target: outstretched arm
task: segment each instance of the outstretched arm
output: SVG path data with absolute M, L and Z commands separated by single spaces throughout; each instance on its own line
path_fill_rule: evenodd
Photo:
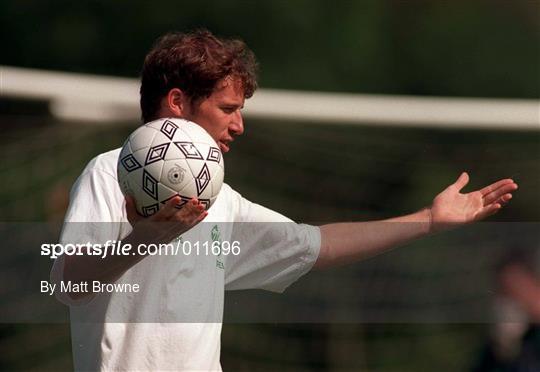
M 467 185 L 470 178 L 464 171 L 456 181 L 436 196 L 431 206 L 415 213 L 408 215 L 380 221 L 329 224 L 321 226 L 321 248 L 319 257 L 314 267 L 319 269 L 356 261 L 379 254 L 391 248 L 429 234 L 483 219 L 498 212 L 512 197 L 511 193 L 519 187 L 512 179 L 503 179 L 479 190 L 468 193 L 459 192 Z

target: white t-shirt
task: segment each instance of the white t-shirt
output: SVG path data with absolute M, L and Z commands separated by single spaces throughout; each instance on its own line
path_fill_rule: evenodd
M 221 325 L 225 290 L 260 288 L 280 292 L 311 269 L 318 256 L 320 247 L 320 232 L 317 227 L 294 223 L 286 217 L 247 200 L 224 183 L 219 195 L 204 222 L 182 235 L 182 240 L 207 241 L 217 230 L 221 241 L 241 241 L 240 254 L 216 257 L 212 255 L 166 256 L 148 256 L 128 270 L 116 283 L 140 284 L 140 292 L 131 294 L 119 293 L 102 294 L 78 302 L 72 300 L 64 293 L 56 292 L 58 298 L 70 306 L 71 328 L 75 370 L 221 370 L 219 361 Z M 116 169 L 120 148 L 98 156 L 89 163 L 72 188 L 61 242 L 102 243 L 109 239 L 117 241 L 129 233 L 125 208 L 125 201 L 117 182 Z M 52 267 L 51 280 L 58 283 L 62 280 L 64 260 L 60 256 Z M 267 224 L 234 224 L 230 222 L 288 222 Z M 73 222 L 125 222 L 106 224 L 70 224 Z

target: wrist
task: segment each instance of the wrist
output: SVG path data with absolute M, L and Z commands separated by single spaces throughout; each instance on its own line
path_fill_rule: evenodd
M 422 210 L 422 211 L 424 214 L 425 228 L 425 232 L 426 234 L 430 234 L 432 233 L 434 229 L 433 224 L 433 219 L 431 207 L 427 207 Z

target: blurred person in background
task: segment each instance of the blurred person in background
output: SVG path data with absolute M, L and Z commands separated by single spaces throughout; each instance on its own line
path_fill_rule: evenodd
M 515 249 L 501 261 L 496 273 L 497 294 L 495 306 L 495 310 L 498 321 L 492 325 L 490 339 L 482 353 L 474 372 L 519 372 L 540 371 L 540 279 L 539 264 L 540 254 L 522 249 Z

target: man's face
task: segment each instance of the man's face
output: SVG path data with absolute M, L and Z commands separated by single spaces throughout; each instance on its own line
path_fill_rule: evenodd
M 195 122 L 206 130 L 217 143 L 223 153 L 229 152 L 230 144 L 234 139 L 234 137 L 242 134 L 244 130 L 241 110 L 244 104 L 244 92 L 241 83 L 237 80 L 226 78 L 219 83 L 214 91 L 209 97 L 188 106 L 184 112 L 183 118 Z

